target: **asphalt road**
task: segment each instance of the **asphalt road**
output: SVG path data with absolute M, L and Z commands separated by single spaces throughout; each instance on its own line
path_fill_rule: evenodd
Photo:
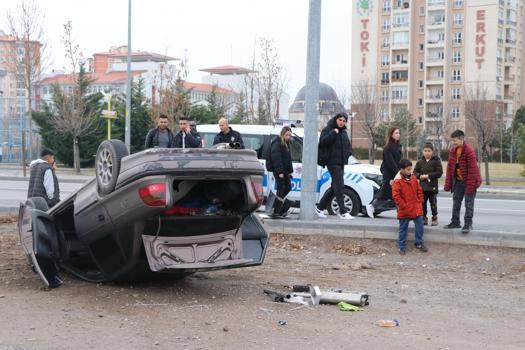
M 525 200 L 515 199 L 483 198 L 483 195 L 479 195 L 476 199 L 475 203 L 474 222 L 474 229 L 480 229 L 488 231 L 502 232 L 525 233 Z M 27 193 L 27 179 L 21 179 L 19 180 L 0 180 L 0 212 L 4 212 L 8 211 L 15 212 L 18 205 L 26 199 Z M 397 226 L 396 213 L 394 210 L 382 213 L 379 217 L 372 219 L 366 217 L 360 216 L 353 222 L 364 224 L 370 223 L 374 225 L 389 226 Z M 438 198 L 438 204 L 440 227 L 446 224 L 450 221 L 452 205 L 452 198 L 447 194 L 441 194 Z M 81 187 L 85 180 L 81 182 L 74 182 L 72 181 L 60 183 L 61 197 L 64 198 L 72 192 Z M 293 210 L 292 218 L 298 213 L 298 209 Z M 336 220 L 334 216 L 326 220 Z M 463 215 L 463 207 L 462 209 L 461 220 Z

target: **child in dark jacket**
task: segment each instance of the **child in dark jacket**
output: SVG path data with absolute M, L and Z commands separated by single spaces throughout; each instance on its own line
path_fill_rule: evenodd
M 399 162 L 399 172 L 395 177 L 392 186 L 392 197 L 397 206 L 397 217 L 399 221 L 399 232 L 398 245 L 400 254 L 404 255 L 406 251 L 406 239 L 409 222 L 413 219 L 415 226 L 415 247 L 422 252 L 428 251 L 423 242 L 423 210 L 422 206 L 423 198 L 423 191 L 416 177 L 412 173 L 412 164 L 410 160 L 402 158 Z
M 428 225 L 427 208 L 427 202 L 431 203 L 430 204 L 432 216 L 431 226 L 438 226 L 437 193 L 438 195 L 438 179 L 443 175 L 443 170 L 441 160 L 439 157 L 433 155 L 433 145 L 430 143 L 426 143 L 423 148 L 423 157 L 416 164 L 414 170 L 414 175 L 420 180 L 420 184 L 423 190 L 423 215 L 424 225 Z

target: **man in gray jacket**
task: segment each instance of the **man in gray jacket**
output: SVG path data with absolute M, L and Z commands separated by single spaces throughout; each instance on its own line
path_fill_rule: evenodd
M 31 162 L 30 167 L 30 175 L 28 193 L 28 198 L 36 197 L 40 197 L 45 199 L 49 207 L 51 207 L 60 201 L 58 180 L 55 173 L 56 167 L 54 153 L 48 149 L 44 149 L 41 153 L 41 157 Z

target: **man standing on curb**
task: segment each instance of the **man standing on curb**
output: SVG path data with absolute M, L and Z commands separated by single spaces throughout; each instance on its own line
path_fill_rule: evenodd
M 244 144 L 240 133 L 234 130 L 230 127 L 227 119 L 223 117 L 224 118 L 220 118 L 218 123 L 220 131 L 215 137 L 213 143 L 214 145 L 220 143 L 239 143 L 241 149 L 245 149 Z
M 481 177 L 474 149 L 464 141 L 465 133 L 461 130 L 456 130 L 451 135 L 453 147 L 450 151 L 448 159 L 445 185 L 444 190 L 453 192 L 453 205 L 451 222 L 447 225 L 443 227 L 447 229 L 459 228 L 461 227 L 459 215 L 463 198 L 465 198 L 465 208 L 464 225 L 461 231 L 464 234 L 468 234 L 472 229 L 474 206 L 474 202 L 477 188 L 481 185 Z
M 58 180 L 55 173 L 56 169 L 54 154 L 51 150 L 45 149 L 41 151 L 41 158 L 31 162 L 30 167 L 30 174 L 28 192 L 28 198 L 36 197 L 40 197 L 45 199 L 49 207 L 52 207 L 60 201 Z
M 179 120 L 179 126 L 180 130 L 174 137 L 172 145 L 169 147 L 174 148 L 201 148 L 201 138 L 199 134 L 196 130 L 197 129 L 190 126 L 190 120 L 186 117 L 182 116 Z
M 149 130 L 145 140 L 145 149 L 154 148 L 169 148 L 173 141 L 174 136 L 172 132 L 168 127 L 169 121 L 167 115 L 161 114 L 158 119 L 157 127 Z

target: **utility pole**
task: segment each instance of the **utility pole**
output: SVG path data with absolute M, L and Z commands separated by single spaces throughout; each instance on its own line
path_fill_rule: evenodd
M 321 0 L 309 0 L 309 7 L 308 31 L 307 54 L 306 85 L 305 102 L 305 118 L 303 148 L 303 170 L 301 186 L 300 215 L 300 220 L 313 220 L 315 216 L 314 207 L 316 200 L 317 175 L 318 131 L 318 110 L 319 88 L 320 50 L 321 18 Z
M 131 99 L 131 85 L 132 81 L 131 76 L 131 23 L 131 0 L 128 0 L 128 34 L 127 57 L 127 73 L 126 96 L 126 100 L 125 123 L 125 145 L 130 153 L 130 127 Z

